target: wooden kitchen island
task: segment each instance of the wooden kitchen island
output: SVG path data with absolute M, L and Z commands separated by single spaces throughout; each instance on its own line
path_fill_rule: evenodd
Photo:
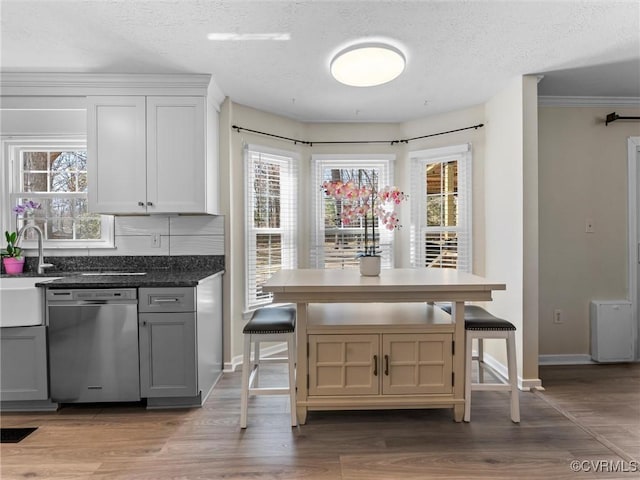
M 491 282 L 482 277 L 448 269 L 383 269 L 379 277 L 362 277 L 357 269 L 294 269 L 277 272 L 266 283 L 262 290 L 273 293 L 275 303 L 293 303 L 297 305 L 297 366 L 296 374 L 298 423 L 305 424 L 308 410 L 388 409 L 411 408 L 452 408 L 457 422 L 463 419 L 465 397 L 464 388 L 464 301 L 491 301 L 493 290 L 505 290 L 505 285 Z M 452 302 L 453 308 L 451 317 L 433 306 L 431 302 Z

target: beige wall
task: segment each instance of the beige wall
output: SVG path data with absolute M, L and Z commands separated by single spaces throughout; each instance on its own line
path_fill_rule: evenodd
M 590 355 L 589 302 L 593 300 L 617 300 L 627 298 L 627 139 L 631 136 L 640 136 L 640 123 L 620 120 L 605 127 L 604 121 L 607 114 L 615 111 L 622 116 L 640 116 L 640 108 L 585 107 L 539 107 L 539 122 L 540 295 L 539 340 L 540 355 Z M 594 219 L 595 233 L 585 233 L 586 218 Z M 563 323 L 553 324 L 554 309 L 562 309 Z

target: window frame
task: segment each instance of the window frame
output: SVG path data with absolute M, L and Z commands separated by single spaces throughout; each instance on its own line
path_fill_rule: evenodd
M 323 180 L 323 170 L 328 168 L 345 169 L 370 169 L 375 168 L 380 171 L 378 186 L 393 185 L 396 155 L 392 154 L 313 154 L 311 160 L 311 181 L 310 192 L 315 192 L 311 204 L 312 231 L 309 248 L 309 260 L 311 268 L 339 268 L 326 266 L 323 244 L 325 236 L 324 217 L 324 193 L 321 187 Z M 394 252 L 395 233 L 382 227 L 378 231 L 380 237 L 379 246 L 382 251 L 382 268 L 391 268 L 395 265 Z M 346 259 L 342 264 L 342 268 L 358 268 L 358 262 L 354 255 L 353 261 Z M 341 231 L 347 233 L 360 231 L 360 227 L 342 228 Z
M 425 266 L 424 252 L 424 234 L 429 233 L 456 232 L 458 236 L 458 257 L 456 269 L 465 272 L 473 272 L 472 189 L 472 149 L 470 143 L 409 152 L 411 176 L 411 246 L 410 250 L 411 266 L 415 268 L 435 268 Z M 426 225 L 426 214 L 424 210 L 427 200 L 426 183 L 424 175 L 424 170 L 429 164 L 458 161 L 458 183 L 457 187 L 458 197 L 458 225 L 454 227 L 430 226 Z
M 256 266 L 251 259 L 255 257 L 258 234 L 269 234 L 280 233 L 282 237 L 281 244 L 281 262 L 282 268 L 296 268 L 298 264 L 297 229 L 299 211 L 298 206 L 298 178 L 299 156 L 296 152 L 277 149 L 255 144 L 244 144 L 244 165 L 245 169 L 244 182 L 245 224 L 244 230 L 245 244 L 245 311 L 250 311 L 272 302 L 272 293 L 258 299 L 259 286 L 250 284 L 257 275 L 254 270 Z M 268 159 L 287 167 L 288 178 L 284 187 L 287 196 L 284 201 L 280 201 L 280 227 L 255 227 L 253 223 L 254 202 L 249 183 L 253 179 L 251 167 L 252 165 L 251 152 L 271 157 L 280 157 Z M 283 190 L 281 185 L 281 200 Z
M 2 137 L 1 141 L 4 168 L 2 170 L 4 192 L 2 196 L 3 204 L 7 206 L 2 209 L 2 230 L 17 231 L 17 223 L 15 215 L 11 211 L 19 199 L 27 196 L 35 200 L 47 198 L 61 198 L 78 197 L 85 198 L 88 202 L 88 194 L 83 194 L 63 192 L 22 192 L 22 171 L 21 156 L 24 151 L 61 151 L 82 149 L 87 150 L 86 138 L 78 136 L 29 136 L 27 137 Z M 110 215 L 101 215 L 101 238 L 93 240 L 89 239 L 68 239 L 52 240 L 43 238 L 43 248 L 61 250 L 94 249 L 114 249 L 115 245 L 114 217 Z M 37 249 L 37 241 L 24 239 L 21 246 L 25 249 Z

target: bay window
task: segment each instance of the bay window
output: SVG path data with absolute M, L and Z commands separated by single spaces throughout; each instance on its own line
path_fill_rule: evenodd
M 471 255 L 472 249 L 471 208 L 471 152 L 470 145 L 465 145 L 410 152 L 411 170 L 412 237 L 411 258 L 413 267 L 450 268 L 470 272 L 472 267 Z
M 296 225 L 297 204 L 296 200 L 297 180 L 297 170 L 296 159 L 292 153 L 272 150 L 259 146 L 249 145 L 245 150 L 245 179 L 246 229 L 245 233 L 246 243 L 246 308 L 250 309 L 271 301 L 272 294 L 262 291 L 262 286 L 272 274 L 284 268 L 293 268 L 297 267 Z
M 345 181 L 352 180 L 359 170 L 374 172 L 379 188 L 393 184 L 393 164 L 394 156 L 388 155 L 312 155 L 311 193 L 314 197 L 312 204 L 312 235 L 310 252 L 311 256 L 310 263 L 313 268 L 350 268 L 359 266 L 358 254 L 364 250 L 364 232 L 365 226 L 361 219 L 357 222 L 347 224 L 340 219 L 341 207 L 340 202 L 323 192 L 321 186 L 324 181 Z M 393 267 L 393 232 L 376 225 L 376 243 L 380 251 L 382 268 L 389 268 Z

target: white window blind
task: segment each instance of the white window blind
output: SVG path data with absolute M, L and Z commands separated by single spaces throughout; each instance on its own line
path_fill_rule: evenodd
M 410 153 L 412 183 L 411 187 L 412 221 L 411 235 L 412 239 L 411 251 L 412 265 L 416 267 L 439 268 L 451 268 L 470 272 L 472 267 L 471 192 L 471 152 L 470 145 L 464 145 L 419 151 Z
M 311 191 L 315 197 L 312 203 L 312 242 L 310 248 L 310 265 L 315 268 L 350 268 L 359 266 L 357 254 L 363 251 L 364 239 L 364 224 L 356 224 L 344 225 L 340 220 L 340 207 L 334 199 L 328 196 L 322 191 L 321 186 L 324 181 L 344 180 L 359 169 L 374 170 L 378 178 L 378 187 L 393 185 L 393 156 L 385 155 L 364 156 L 356 155 L 312 155 L 312 180 Z M 393 232 L 383 228 L 378 223 L 376 230 L 376 236 L 382 260 L 382 268 L 391 268 L 393 264 Z
M 246 193 L 245 197 L 246 211 L 246 266 L 247 270 L 246 305 L 248 309 L 270 302 L 272 295 L 262 291 L 262 286 L 272 274 L 284 268 L 295 268 L 297 264 L 296 228 L 297 203 L 296 199 L 297 183 L 297 165 L 294 156 L 283 152 L 274 152 L 262 147 L 249 145 L 245 150 Z

